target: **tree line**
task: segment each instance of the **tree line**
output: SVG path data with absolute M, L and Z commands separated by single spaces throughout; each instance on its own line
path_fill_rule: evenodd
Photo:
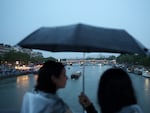
M 142 65 L 146 67 L 150 67 L 150 56 L 146 56 L 136 55 L 122 54 L 116 58 L 116 61 L 119 63 L 129 64 L 134 65 Z
M 0 62 L 1 64 L 8 63 L 14 65 L 16 64 L 16 61 L 20 62 L 18 63 L 24 65 L 25 64 L 26 65 L 30 63 L 36 64 L 40 64 L 47 60 L 57 60 L 53 57 L 49 57 L 45 58 L 43 56 L 31 57 L 29 54 L 20 52 L 13 50 L 12 50 L 8 52 L 3 55 L 0 56 Z
M 112 55 L 106 58 L 107 57 L 102 57 L 96 58 L 94 59 L 105 60 L 103 59 L 108 60 L 116 60 L 117 63 L 120 63 L 130 65 L 142 65 L 146 67 L 150 67 L 150 56 L 144 56 L 138 55 L 124 54 L 120 54 L 120 55 L 116 57 L 117 56 Z M 91 58 L 86 58 L 89 59 L 93 59 Z
M 31 63 L 38 64 L 45 62 L 47 60 L 55 60 L 57 59 L 53 57 L 49 57 L 45 58 L 42 56 L 35 57 L 31 57 L 29 54 L 20 52 L 13 50 L 9 51 L 8 53 L 6 53 L 2 56 L 0 56 L 0 63 L 5 63 L 5 62 L 15 65 L 16 63 L 16 61 L 18 61 L 22 64 L 27 64 Z M 118 56 L 117 57 L 112 55 L 113 56 L 110 56 L 106 58 L 107 57 L 100 57 L 95 59 L 98 59 L 114 60 L 115 60 L 119 63 L 129 64 L 134 65 L 142 65 L 148 67 L 150 67 L 150 56 L 146 56 L 134 55 L 124 54 L 122 54 Z M 88 59 L 93 59 L 91 58 L 85 58 Z M 65 60 L 67 59 L 62 59 Z

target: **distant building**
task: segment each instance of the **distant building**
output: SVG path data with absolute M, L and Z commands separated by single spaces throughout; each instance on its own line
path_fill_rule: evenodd
M 4 44 L 0 44 L 0 55 L 3 55 L 8 52 L 12 50 L 19 51 L 17 52 L 27 53 L 27 54 L 31 56 L 29 57 L 43 57 L 42 53 L 40 52 L 35 52 L 31 50 L 33 49 L 20 48 L 22 47 L 17 46 L 13 46 Z
M 43 57 L 42 53 L 40 52 L 33 52 L 32 50 L 31 57 Z
M 33 49 L 22 48 L 18 46 L 15 46 L 14 48 L 15 50 L 23 53 L 27 53 L 27 54 L 31 56 L 29 57 L 43 57 L 42 53 L 40 52 L 36 52 L 31 50 Z
M 12 46 L 8 45 L 5 45 L 1 43 L 0 46 L 0 55 L 3 55 L 11 50 L 13 50 Z

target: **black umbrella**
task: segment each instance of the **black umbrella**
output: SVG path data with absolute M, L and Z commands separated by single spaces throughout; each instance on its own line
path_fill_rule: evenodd
M 66 51 L 75 52 L 102 52 L 121 53 L 125 53 L 134 54 L 134 53 L 143 55 L 147 55 L 148 53 L 148 49 L 141 44 L 140 42 L 135 39 L 129 34 L 124 30 L 106 28 L 90 26 L 91 25 L 80 24 L 76 24 L 74 25 L 63 26 L 55 27 L 44 27 L 40 28 L 34 32 L 32 33 L 20 42 L 19 41 L 18 45 L 25 48 L 36 49 L 45 50 L 55 52 L 68 52 Z M 84 67 L 83 69 L 83 92 L 84 90 Z
M 82 24 L 77 24 L 73 25 L 55 27 L 44 27 L 40 28 L 34 32 L 32 33 L 20 42 L 18 44 L 19 46 L 27 48 L 45 50 L 56 52 L 64 52 L 68 51 L 75 52 L 102 52 L 121 53 L 127 53 L 132 54 L 136 53 L 139 54 L 144 55 L 148 54 L 148 49 L 145 47 L 128 33 L 124 30 L 117 29 L 113 29 L 100 27 L 96 27 L 88 25 Z

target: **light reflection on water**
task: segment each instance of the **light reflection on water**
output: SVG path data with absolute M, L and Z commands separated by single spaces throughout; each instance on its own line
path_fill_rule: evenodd
M 148 78 L 146 78 L 145 81 L 145 88 L 148 89 L 149 89 L 150 86 L 150 82 Z
M 27 91 L 31 91 L 35 85 L 37 77 L 37 75 L 23 75 L 25 76 L 21 76 L 14 78 L 9 78 L 4 80 L 0 80 L 0 109 L 14 109 L 18 111 L 20 111 L 21 106 L 22 102 L 22 98 L 25 92 Z M 79 105 L 78 100 L 78 96 L 82 90 L 82 76 L 77 80 L 71 80 L 70 77 L 71 73 L 77 71 L 81 71 L 82 73 L 82 67 L 80 66 L 67 66 L 66 69 L 67 71 L 68 81 L 65 89 L 61 89 L 58 93 L 66 102 L 73 110 L 76 113 L 82 113 L 82 107 Z M 106 69 L 111 68 L 107 66 L 86 66 L 85 69 L 85 92 L 89 97 L 92 101 L 95 106 L 99 109 L 98 106 L 96 97 L 97 89 L 97 85 L 101 75 Z M 144 113 L 149 113 L 150 109 L 149 104 L 150 106 L 150 79 L 139 76 L 138 75 L 130 74 L 130 76 L 133 82 L 137 95 L 138 100 L 144 111 Z
M 149 93 L 150 85 L 150 79 L 149 78 L 145 78 L 145 93 L 149 95 L 150 95 Z
M 29 82 L 29 76 L 28 75 L 24 75 L 22 76 L 18 76 L 17 79 L 17 85 L 20 86 L 24 87 L 28 86 Z

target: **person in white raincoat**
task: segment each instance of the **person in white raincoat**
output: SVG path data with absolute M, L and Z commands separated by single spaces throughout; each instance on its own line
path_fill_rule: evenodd
M 63 88 L 65 87 L 67 80 L 66 71 L 64 66 L 62 63 L 54 61 L 48 61 L 43 64 L 43 65 L 40 69 L 38 75 L 37 83 L 33 92 L 26 92 L 24 96 L 21 111 L 21 113 L 72 113 L 72 112 L 68 106 L 56 93 L 58 89 Z

